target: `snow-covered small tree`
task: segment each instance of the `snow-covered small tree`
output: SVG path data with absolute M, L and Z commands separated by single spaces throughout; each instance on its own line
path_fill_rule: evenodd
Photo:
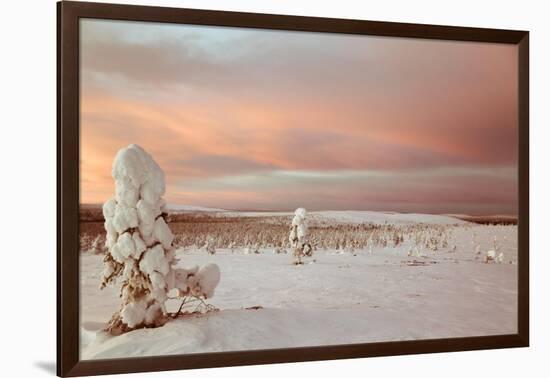
M 253 252 L 255 254 L 261 254 L 261 252 L 260 243 L 258 242 L 254 245 Z
M 492 261 L 492 262 L 496 262 L 501 263 L 504 261 L 504 255 L 501 251 L 500 253 L 500 248 L 497 241 L 497 236 L 495 235 L 493 239 L 493 249 L 487 251 L 486 253 L 485 262 L 488 263 Z
M 213 237 L 209 235 L 206 240 L 205 246 L 204 247 L 207 253 L 212 255 L 216 253 L 216 245 L 215 241 Z
M 277 254 L 286 254 L 287 252 L 285 246 L 286 240 L 286 236 L 283 240 L 278 243 L 277 244 L 274 249 L 274 253 Z
M 88 251 L 90 248 L 90 244 L 91 244 L 90 240 L 90 236 L 87 234 L 82 234 L 79 239 L 80 247 L 80 251 Z
M 304 208 L 299 208 L 295 210 L 295 214 L 291 225 L 289 237 L 289 241 L 293 250 L 294 264 L 298 265 L 303 263 L 301 258 L 307 255 L 311 256 L 312 249 L 308 242 L 308 229 L 306 219 L 307 213 Z
M 173 244 L 174 237 L 166 222 L 165 202 L 162 198 L 165 192 L 165 181 L 164 172 L 147 152 L 137 145 L 131 145 L 118 151 L 114 160 L 112 174 L 115 181 L 115 197 L 107 201 L 103 207 L 105 221 L 107 254 L 104 259 L 105 265 L 101 288 L 113 282 L 121 275 L 123 280 L 120 295 L 122 302 L 120 309 L 112 316 L 107 328 L 111 334 L 116 335 L 138 328 L 162 326 L 169 318 L 165 306 L 168 291 L 176 289 L 182 299 L 190 296 L 203 299 L 212 297 L 220 277 L 218 265 L 210 264 L 202 268 L 177 269 L 173 266 L 176 262 Z
M 103 241 L 102 243 L 102 239 L 101 235 L 97 235 L 90 247 L 90 252 L 94 254 L 100 254 L 104 252 L 105 248 Z

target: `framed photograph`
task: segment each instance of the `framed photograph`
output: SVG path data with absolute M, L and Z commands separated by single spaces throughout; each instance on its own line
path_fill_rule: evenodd
M 520 31 L 107 4 L 58 2 L 58 343 L 58 376 L 74 376 L 529 346 L 529 206 L 528 189 L 529 33 Z

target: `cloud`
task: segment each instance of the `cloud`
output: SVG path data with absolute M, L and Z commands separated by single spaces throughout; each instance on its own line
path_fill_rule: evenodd
M 186 191 L 180 198 L 202 198 L 202 205 L 219 206 L 229 204 L 224 197 L 227 193 L 256 193 L 239 200 L 240 208 L 271 210 L 291 209 L 302 205 L 312 210 L 329 209 L 403 211 L 412 211 L 442 213 L 464 212 L 473 214 L 484 213 L 516 213 L 515 199 L 517 195 L 515 179 L 516 171 L 511 167 L 497 168 L 453 167 L 431 169 L 391 171 L 340 170 L 334 171 L 271 171 L 247 174 L 195 179 L 185 182 L 181 189 Z M 486 191 L 482 188 L 491 188 L 499 190 Z
M 403 172 L 422 172 L 441 169 L 455 173 L 464 168 L 488 171 L 503 168 L 515 170 L 517 166 L 517 50 L 513 45 L 456 42 L 343 35 L 91 20 L 82 22 L 81 61 L 82 65 L 81 106 L 83 201 L 104 200 L 111 192 L 110 161 L 118 149 L 130 143 L 140 144 L 153 154 L 167 173 L 168 187 L 180 200 L 206 202 L 214 200 L 217 207 L 261 206 L 283 206 L 285 201 L 298 198 L 315 205 L 304 178 L 273 176 L 272 172 L 317 172 L 328 176 L 342 172 L 381 172 L 400 179 L 368 180 L 352 190 L 323 181 L 321 186 L 328 189 L 316 193 L 334 207 L 373 206 L 444 208 L 454 206 L 461 197 L 482 209 L 493 209 L 482 204 L 499 198 L 501 208 L 514 209 L 517 178 L 509 177 L 502 181 L 485 181 L 483 176 L 465 176 L 429 178 L 421 185 Z M 255 177 L 248 187 L 230 185 L 245 177 Z M 259 187 L 266 183 L 285 190 L 274 192 Z M 190 190 L 203 181 L 202 192 Z

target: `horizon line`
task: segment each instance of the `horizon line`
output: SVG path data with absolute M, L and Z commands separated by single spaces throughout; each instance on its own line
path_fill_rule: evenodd
M 385 213 L 408 214 L 421 214 L 430 215 L 453 216 L 480 217 L 510 217 L 518 220 L 519 214 L 511 214 L 507 213 L 497 214 L 477 214 L 467 213 L 445 212 L 436 213 L 432 212 L 412 212 L 389 210 L 380 210 L 336 209 L 314 209 L 312 210 L 306 209 L 306 211 L 311 212 L 339 211 L 346 212 L 370 212 Z M 243 208 L 242 209 L 226 208 L 213 207 L 200 205 L 170 203 L 167 205 L 183 206 L 187 206 L 215 210 L 211 212 L 219 211 L 236 212 L 277 212 L 284 213 L 288 212 L 292 213 L 296 210 L 295 208 L 289 209 L 265 209 Z M 94 207 L 102 207 L 103 203 L 79 203 L 79 207 L 85 206 Z M 200 210 L 188 210 L 191 211 L 202 211 Z M 168 206 L 169 210 L 170 206 Z

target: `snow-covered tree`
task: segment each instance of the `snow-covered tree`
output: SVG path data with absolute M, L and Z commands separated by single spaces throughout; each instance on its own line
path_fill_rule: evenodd
M 101 235 L 97 235 L 90 247 L 90 252 L 94 254 L 100 254 L 104 252 L 105 247 L 102 241 L 102 239 Z
M 497 239 L 497 238 L 496 234 L 493 239 L 493 249 L 487 251 L 486 253 L 485 262 L 488 263 L 492 261 L 492 262 L 503 263 L 504 261 L 504 255 L 500 250 Z
M 286 254 L 287 252 L 285 246 L 286 241 L 286 237 L 278 243 L 277 244 L 274 249 L 274 253 L 277 254 Z
M 79 240 L 80 246 L 80 250 L 83 251 L 88 251 L 90 247 L 90 237 L 88 234 L 84 234 L 80 236 Z
M 213 237 L 209 235 L 206 240 L 205 246 L 204 247 L 207 252 L 207 253 L 212 255 L 216 253 L 216 245 L 215 241 Z
M 131 145 L 118 151 L 114 160 L 112 174 L 115 181 L 115 197 L 107 201 L 102 208 L 105 220 L 107 254 L 104 260 L 105 266 L 103 274 L 102 287 L 114 282 L 119 277 L 123 279 L 120 296 L 122 300 L 121 308 L 112 316 L 107 329 L 111 334 L 117 335 L 137 328 L 162 326 L 169 318 L 165 306 L 168 292 L 175 288 L 181 298 L 190 296 L 204 299 L 212 297 L 220 277 L 218 265 L 210 264 L 202 268 L 182 269 L 173 268 L 176 262 L 173 244 L 174 237 L 166 222 L 166 203 L 162 198 L 165 192 L 165 181 L 164 172 L 147 152 L 137 145 Z
M 302 264 L 302 257 L 307 256 L 305 255 L 311 256 L 312 249 L 308 242 L 308 229 L 306 219 L 307 213 L 304 208 L 299 208 L 295 210 L 295 214 L 292 222 L 290 230 L 289 241 L 293 250 L 294 264 Z

